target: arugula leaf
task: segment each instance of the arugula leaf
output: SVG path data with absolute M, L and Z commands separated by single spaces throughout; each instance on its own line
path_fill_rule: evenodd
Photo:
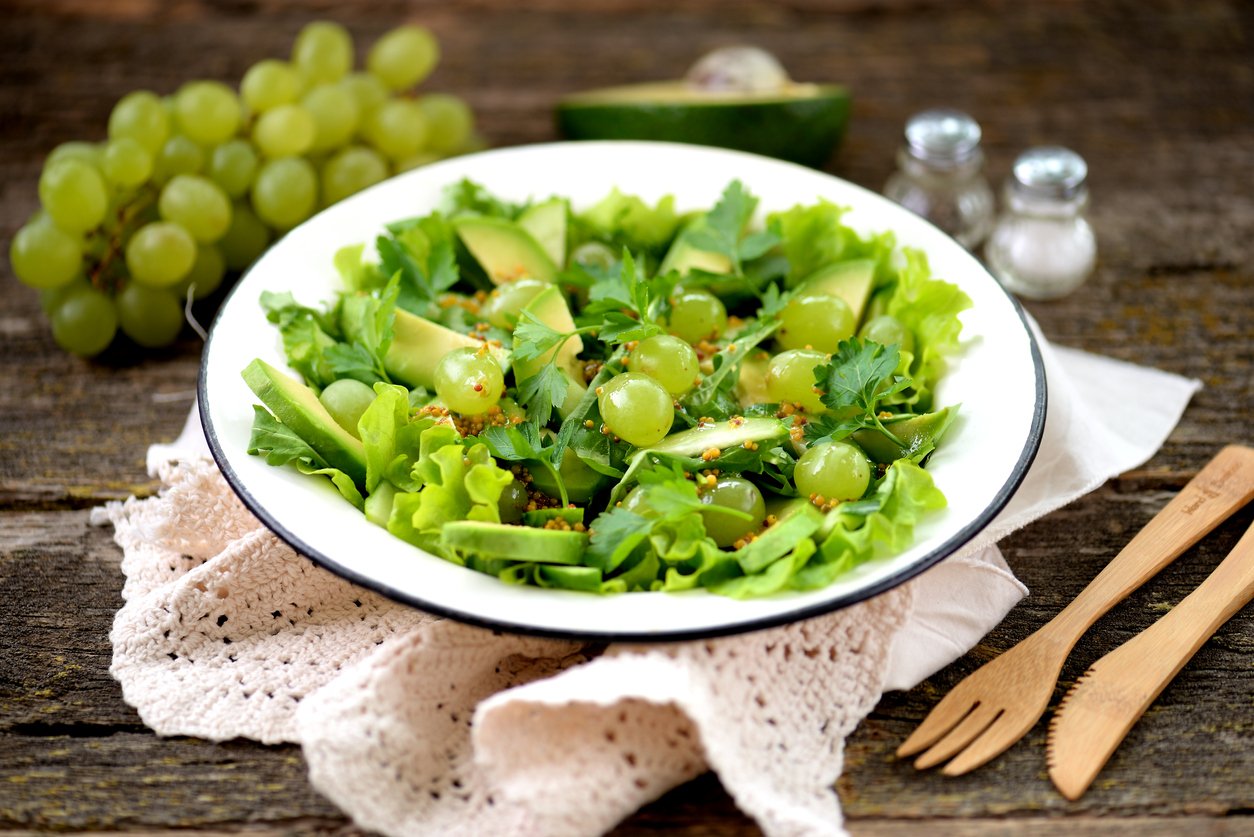
M 359 294 L 345 297 L 341 305 L 341 324 L 349 343 L 326 347 L 323 351 L 323 358 L 336 377 L 350 377 L 371 385 L 378 381 L 391 382 L 385 367 L 385 357 L 394 337 L 395 312 L 400 280 L 398 275 L 394 275 L 379 296 Z
M 336 379 L 335 371 L 324 357 L 324 351 L 337 343 L 339 332 L 332 315 L 297 303 L 290 292 L 276 293 L 266 291 L 261 294 L 261 304 L 269 321 L 278 325 L 288 364 L 316 389 L 320 390 Z
M 327 476 L 342 496 L 359 509 L 364 508 L 364 499 L 351 477 L 341 470 L 330 466 L 320 454 L 264 408 L 254 404 L 254 418 L 247 453 L 251 455 L 263 455 L 267 464 L 275 466 L 293 464 L 302 474 Z
M 681 401 L 690 415 L 698 417 L 708 416 L 720 420 L 730 417 L 730 411 L 738 411 L 739 403 L 733 398 L 720 398 L 720 395 L 729 396 L 738 379 L 740 365 L 747 355 L 776 331 L 781 326 L 778 318 L 772 315 L 758 320 L 737 334 L 734 339 L 716 353 L 712 360 L 713 371 L 702 378 L 700 384 Z

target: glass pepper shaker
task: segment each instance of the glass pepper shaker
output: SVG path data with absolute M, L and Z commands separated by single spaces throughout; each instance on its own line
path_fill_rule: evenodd
M 915 114 L 905 127 L 905 141 L 897 154 L 898 170 L 887 182 L 884 192 L 887 197 L 929 220 L 970 250 L 983 241 L 992 226 L 994 210 L 993 193 L 982 171 L 981 129 L 976 121 L 964 112 L 947 109 L 934 109 Z
M 1096 258 L 1096 243 L 1093 230 L 1085 216 L 1088 199 L 1086 163 L 1077 153 L 1063 147 L 1039 147 L 1030 149 L 1017 158 L 1005 187 L 1003 211 L 996 223 L 986 249 L 986 261 L 991 271 L 1008 290 L 1020 296 L 1035 299 L 1051 299 L 1066 295 L 1081 285 L 1093 270 Z

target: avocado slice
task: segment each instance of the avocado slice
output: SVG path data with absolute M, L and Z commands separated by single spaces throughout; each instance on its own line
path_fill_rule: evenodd
M 913 457 L 923 451 L 930 451 L 948 428 L 956 416 L 957 406 L 950 406 L 937 411 L 894 421 L 886 421 L 885 426 L 903 442 L 898 444 L 877 429 L 866 428 L 855 431 L 851 437 L 875 463 L 890 464 L 898 459 Z
M 519 382 L 537 374 L 556 355 L 558 367 L 567 375 L 569 382 L 565 402 L 557 407 L 560 415 L 565 418 L 578 402 L 586 388 L 581 364 L 576 357 L 583 349 L 583 343 L 578 335 L 573 335 L 559 347 L 550 350 L 537 358 L 525 361 L 516 359 L 513 364 L 515 380 Z M 573 332 L 576 328 L 568 305 L 560 289 L 555 285 L 542 291 L 524 307 L 523 312 L 528 313 L 538 321 L 561 333 Z M 516 335 L 514 341 L 516 347 L 522 344 Z
M 554 282 L 558 269 L 554 261 L 531 233 L 516 223 L 500 218 L 473 216 L 454 221 L 455 230 L 462 242 L 483 268 L 491 281 L 497 285 L 526 276 L 546 282 Z
M 487 558 L 566 565 L 580 565 L 588 539 L 586 534 L 574 531 L 546 529 L 489 522 L 468 520 L 444 523 L 441 532 L 441 540 L 443 544 L 459 551 Z
M 560 132 L 569 139 L 647 139 L 726 147 L 775 157 L 820 168 L 842 140 L 850 112 L 850 96 L 846 88 L 837 85 L 788 83 L 773 91 L 751 93 L 704 90 L 679 80 L 597 89 L 570 95 L 559 102 L 555 111 Z
M 766 388 L 765 381 L 771 358 L 770 353 L 762 349 L 753 349 L 742 359 L 735 388 L 735 394 L 740 404 L 745 407 L 755 404 L 773 402 Z
M 389 375 L 408 386 L 420 386 L 433 391 L 436 367 L 444 356 L 455 349 L 467 347 L 478 348 L 486 344 L 479 340 L 398 308 L 394 322 L 394 337 L 384 358 L 384 366 Z M 508 355 L 501 349 L 489 345 L 489 350 L 504 370 L 508 368 Z
M 363 444 L 337 423 L 309 387 L 260 359 L 255 359 L 242 370 L 242 376 L 251 390 L 274 415 L 319 454 L 329 465 L 342 471 L 359 485 L 364 485 L 366 480 L 366 458 Z
M 692 245 L 685 234 L 702 219 L 698 219 L 687 226 L 676 238 L 667 252 L 658 270 L 658 274 L 664 274 L 673 270 L 684 276 L 695 269 L 714 274 L 729 274 L 732 270 L 732 264 L 729 258 L 722 254 L 701 250 Z
M 552 198 L 546 201 L 528 207 L 517 219 L 518 226 L 530 233 L 553 263 L 560 269 L 566 262 L 566 234 L 568 210 L 566 201 L 560 198 Z
M 834 263 L 821 268 L 802 280 L 799 286 L 803 292 L 827 294 L 841 298 L 848 304 L 854 315 L 855 324 L 861 324 L 875 279 L 876 261 L 869 259 L 858 259 Z

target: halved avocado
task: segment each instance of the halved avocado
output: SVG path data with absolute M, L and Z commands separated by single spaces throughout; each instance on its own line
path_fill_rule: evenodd
M 775 157 L 821 168 L 843 137 L 850 110 L 850 93 L 842 86 L 791 82 L 767 93 L 707 92 L 681 80 L 630 85 L 586 91 L 563 98 L 555 108 L 559 131 L 569 139 L 649 139 L 726 147 Z

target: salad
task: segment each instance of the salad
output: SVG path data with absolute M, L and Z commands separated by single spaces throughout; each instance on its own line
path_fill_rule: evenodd
M 935 389 L 959 343 L 960 313 L 972 304 L 959 287 L 931 276 L 924 254 L 897 246 L 891 231 L 863 236 L 844 223 L 845 208 L 822 200 L 757 217 L 757 199 L 735 180 L 708 211 L 678 212 L 670 196 L 654 204 L 614 190 L 596 205 L 578 210 L 561 197 L 515 204 L 468 180 L 449 189 L 438 211 L 388 224 L 375 241 L 342 248 L 334 259 L 344 290 L 318 309 L 285 294 L 263 293 L 261 303 L 299 380 L 257 358 L 242 373 L 258 399 L 248 453 L 326 480 L 371 521 L 431 554 L 510 583 L 602 593 L 695 589 L 741 598 L 824 587 L 856 565 L 905 550 L 920 517 L 946 504 L 924 467 L 958 409 L 935 404 Z

